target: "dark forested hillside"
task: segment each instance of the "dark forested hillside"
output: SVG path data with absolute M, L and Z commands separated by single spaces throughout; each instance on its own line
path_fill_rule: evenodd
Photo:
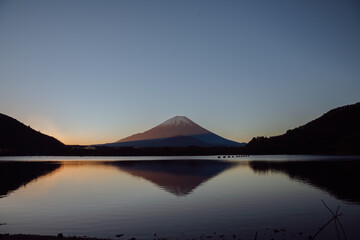
M 340 107 L 332 110 L 320 117 L 300 127 L 287 131 L 285 134 L 268 138 L 266 137 L 257 137 L 252 139 L 245 148 L 247 153 L 256 154 L 360 154 L 360 103 Z
M 57 154 L 65 150 L 65 145 L 56 139 L 52 137 L 46 135 L 34 130 L 30 127 L 25 125 L 18 121 L 6 115 L 0 113 L 0 154 L 3 155 L 52 155 Z

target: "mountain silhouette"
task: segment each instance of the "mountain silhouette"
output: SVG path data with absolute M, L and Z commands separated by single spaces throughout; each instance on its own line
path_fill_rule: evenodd
M 184 116 L 176 116 L 160 124 L 153 128 L 142 133 L 135 134 L 120 140 L 114 143 L 106 144 L 106 146 L 115 147 L 130 147 L 128 146 L 137 147 L 176 147 L 199 146 L 207 147 L 220 146 L 237 147 L 244 146 L 244 144 L 229 140 L 219 136 L 200 126 Z
M 360 154 L 360 103 L 340 107 L 332 110 L 320 117 L 300 127 L 287 131 L 285 134 L 268 138 L 266 137 L 258 137 L 254 138 L 246 145 L 245 150 L 247 153 L 254 154 Z
M 210 179 L 218 175 L 224 171 L 237 165 L 237 163 L 217 160 L 153 160 L 149 161 L 123 161 L 106 163 L 121 169 L 120 170 L 137 177 L 144 179 L 153 183 L 160 188 L 168 192 L 177 196 L 184 196 L 191 193 L 199 186 Z
M 8 155 L 17 154 L 24 155 L 22 154 L 37 155 L 51 155 L 56 154 L 61 152 L 65 150 L 65 145 L 56 139 L 52 137 L 46 135 L 34 130 L 29 126 L 27 126 L 20 122 L 15 119 L 8 116 L 0 113 L 0 154 L 4 154 Z

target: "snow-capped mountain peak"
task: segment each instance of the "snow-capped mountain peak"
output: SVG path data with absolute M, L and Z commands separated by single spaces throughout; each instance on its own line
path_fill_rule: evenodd
M 196 146 L 237 146 L 240 144 L 223 138 L 215 134 L 200 126 L 188 118 L 184 116 L 175 116 L 156 126 L 144 132 L 135 134 L 128 137 L 120 140 L 114 143 L 113 142 L 113 146 L 155 146 L 159 147 L 164 146 L 176 146 L 180 147 L 193 145 Z
M 160 126 L 170 126 L 187 125 L 195 125 L 195 123 L 191 121 L 191 120 L 184 116 L 176 116 L 172 118 L 171 118 L 164 122 L 159 125 Z
M 171 118 L 149 130 L 142 133 L 135 134 L 126 138 L 120 140 L 117 142 L 135 141 L 151 139 L 156 139 L 172 137 L 181 136 L 187 136 L 194 135 L 212 133 L 198 125 L 188 118 L 184 116 L 176 116 Z

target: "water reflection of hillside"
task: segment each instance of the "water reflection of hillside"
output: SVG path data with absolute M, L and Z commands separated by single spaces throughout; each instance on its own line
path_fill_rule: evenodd
M 228 169 L 235 166 L 237 164 L 233 162 L 207 160 L 160 160 L 156 161 L 125 161 L 108 163 L 134 176 L 142 178 L 151 182 L 157 186 L 177 196 L 184 196 L 193 192 L 198 186 Z
M 48 174 L 54 171 L 59 168 L 61 164 L 52 162 L 53 163 L 47 162 L 0 162 L 0 198 L 6 196 L 11 192 L 19 188 L 40 177 Z
M 339 199 L 351 203 L 360 204 L 360 189 L 357 184 L 360 182 L 360 161 L 354 161 L 344 160 L 342 161 L 329 161 L 297 162 L 276 162 L 258 161 L 250 162 L 251 168 L 256 172 L 260 173 L 269 171 L 286 173 L 288 176 L 324 190 Z

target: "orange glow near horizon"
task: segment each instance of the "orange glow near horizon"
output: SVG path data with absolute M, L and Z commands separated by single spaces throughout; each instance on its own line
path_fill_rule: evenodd
M 69 134 L 60 132 L 52 131 L 41 131 L 42 133 L 55 138 L 63 143 L 67 145 L 92 145 L 97 144 L 112 143 L 117 141 L 123 138 L 130 136 L 131 134 L 124 136 L 117 137 L 106 135 L 100 135 L 102 134 L 97 135 L 93 133 L 89 133 L 78 135 L 80 134 Z M 233 141 L 240 142 L 248 142 L 255 136 L 251 136 L 238 138 L 233 138 L 220 135 L 221 136 Z
M 25 125 L 29 125 L 35 130 L 47 135 L 55 138 L 67 145 L 92 145 L 97 144 L 112 143 L 117 141 L 123 138 L 130 136 L 134 134 L 143 132 L 157 125 L 157 123 L 150 123 L 146 126 L 131 126 L 123 131 L 119 135 L 117 130 L 114 129 L 111 133 L 106 133 L 99 129 L 91 127 L 91 131 L 84 129 L 79 129 L 75 132 L 65 129 L 53 120 L 47 117 L 42 116 L 38 115 L 31 115 L 26 117 L 22 121 Z M 225 138 L 238 142 L 249 142 L 254 136 L 250 134 L 244 134 L 240 137 L 236 136 L 231 136 L 228 134 L 222 134 L 221 131 L 212 131 L 210 128 L 209 130 Z
M 67 145 L 92 145 L 97 144 L 112 143 L 129 136 L 120 137 L 116 138 L 109 136 L 95 136 L 92 134 L 90 134 L 78 136 L 65 135 L 48 133 L 44 133 L 57 139 L 63 143 Z M 244 138 L 237 138 L 239 139 L 234 138 L 230 138 L 224 137 L 230 140 L 235 141 L 240 143 L 245 142 L 249 142 L 252 138 L 252 136 L 244 140 Z
M 80 136 L 60 135 L 54 135 L 48 134 L 54 137 L 63 143 L 67 145 L 90 145 L 107 143 L 111 143 L 116 141 L 120 139 L 120 138 L 115 140 L 115 139 L 110 137 L 104 136 L 94 136 L 91 134 L 84 135 Z
M 83 122 L 81 126 L 71 130 L 76 124 L 70 125 L 70 126 L 60 122 L 56 119 L 40 114 L 32 113 L 34 114 L 27 115 L 13 116 L 21 122 L 37 131 L 57 139 L 67 145 L 88 145 L 112 143 L 135 134 L 144 132 L 156 126 L 162 122 L 160 120 L 137 122 L 127 122 L 119 125 L 115 124 L 107 125 L 105 129 L 101 128 L 105 126 L 99 126 Z M 199 125 L 218 135 L 227 139 L 241 143 L 244 142 L 249 142 L 253 137 L 262 136 L 270 136 L 279 135 L 285 133 L 285 130 L 273 125 L 272 132 L 266 132 L 261 128 L 258 129 L 254 128 L 249 128 L 247 132 L 241 132 L 241 136 L 235 133 L 241 131 L 235 127 L 233 128 L 237 130 L 232 132 L 227 129 L 220 128 L 224 124 L 218 124 L 210 126 L 205 123 L 199 123 Z

